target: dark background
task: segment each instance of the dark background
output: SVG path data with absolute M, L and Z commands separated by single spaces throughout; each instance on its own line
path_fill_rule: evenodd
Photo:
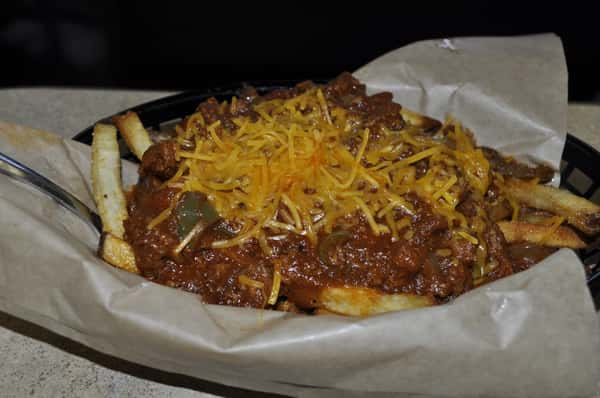
M 427 3 L 408 5 L 403 2 L 346 2 L 326 10 L 326 3 L 286 2 L 273 3 L 266 9 L 257 9 L 257 3 L 216 2 L 130 1 L 58 1 L 30 0 L 4 3 L 0 18 L 0 87 L 49 85 L 59 86 L 111 87 L 179 90 L 205 87 L 226 82 L 243 80 L 329 78 L 345 70 L 349 71 L 390 50 L 417 40 L 468 35 L 510 35 L 553 32 L 562 37 L 569 70 L 569 97 L 571 101 L 600 101 L 600 41 L 596 10 L 571 3 L 546 2 L 535 5 L 500 3 Z

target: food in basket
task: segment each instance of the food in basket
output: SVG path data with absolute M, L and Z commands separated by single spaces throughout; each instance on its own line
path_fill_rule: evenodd
M 318 85 L 308 82 L 259 96 L 253 88 L 245 88 L 238 97 L 219 103 L 214 97 L 200 104 L 196 112 L 176 125 L 168 139 L 153 143 L 137 115 L 131 111 L 113 120 L 134 154 L 141 160 L 138 183 L 124 194 L 118 176 L 120 164 L 115 127 L 96 125 L 93 144 L 93 179 L 95 196 L 105 230 L 98 253 L 108 262 L 156 282 L 198 294 L 204 302 L 299 312 L 362 315 L 442 304 L 477 286 L 528 268 L 561 247 L 583 248 L 587 237 L 600 232 L 600 207 L 560 189 L 542 185 L 553 178 L 554 171 L 545 165 L 524 165 L 489 148 L 477 147 L 472 132 L 450 117 L 444 123 L 402 108 L 386 91 L 368 97 L 362 84 L 346 72 L 328 84 Z

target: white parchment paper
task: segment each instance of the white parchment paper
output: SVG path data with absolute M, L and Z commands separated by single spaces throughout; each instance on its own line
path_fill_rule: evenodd
M 563 397 L 592 395 L 598 376 L 598 350 L 600 334 L 582 266 L 573 252 L 563 249 L 531 269 L 467 293 L 450 304 L 418 310 L 392 313 L 362 319 L 331 316 L 316 317 L 202 304 L 197 296 L 152 283 L 102 263 L 95 255 L 96 237 L 57 204 L 6 178 L 0 176 L 0 308 L 104 352 L 147 365 L 229 385 L 299 396 L 338 396 L 342 393 L 353 395 L 466 397 L 473 396 L 531 397 Z M 472 129 L 480 142 L 516 154 L 526 154 L 558 166 L 566 121 L 566 69 L 560 41 L 554 34 L 527 37 L 437 40 L 413 44 L 388 54 L 356 72 L 372 91 L 393 90 L 396 101 L 441 119 L 448 112 Z M 47 133 L 0 122 L 0 151 L 23 161 L 93 206 L 89 177 L 89 147 Z M 135 181 L 135 166 L 126 163 L 123 170 L 126 181 Z
M 532 36 L 487 38 L 459 38 L 419 42 L 391 52 L 375 60 L 357 71 L 354 76 L 367 83 L 370 92 L 389 91 L 393 93 L 395 100 L 408 108 L 441 120 L 447 115 L 454 116 L 475 132 L 479 144 L 493 147 L 507 154 L 522 158 L 545 162 L 558 169 L 566 135 L 567 89 L 567 71 L 560 39 L 554 35 L 536 35 Z

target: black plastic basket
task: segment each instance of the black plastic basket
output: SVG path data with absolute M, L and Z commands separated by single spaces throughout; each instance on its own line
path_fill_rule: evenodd
M 234 84 L 202 90 L 192 91 L 170 96 L 142 104 L 129 109 L 137 113 L 146 128 L 158 132 L 180 120 L 185 116 L 194 112 L 200 103 L 213 96 L 219 100 L 229 100 L 233 96 L 239 96 L 241 88 L 251 85 L 261 94 L 277 89 L 291 87 L 298 81 L 260 81 Z M 590 146 L 572 135 L 568 134 L 561 162 L 561 186 L 600 205 L 600 153 Z M 596 240 L 587 249 L 579 250 L 578 254 L 586 269 L 588 284 L 597 308 L 600 308 L 600 268 L 598 264 L 600 260 L 600 241 Z M 90 126 L 73 137 L 74 140 L 91 145 L 93 126 Z M 134 159 L 132 155 L 126 151 L 126 146 L 122 145 L 125 158 Z M 111 116 L 96 123 L 112 123 Z

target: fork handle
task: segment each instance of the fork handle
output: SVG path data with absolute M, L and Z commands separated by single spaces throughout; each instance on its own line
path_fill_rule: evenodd
M 17 180 L 25 183 L 54 199 L 57 203 L 73 213 L 85 222 L 98 233 L 102 233 L 102 224 L 99 216 L 82 202 L 64 189 L 40 174 L 16 160 L 0 152 L 0 173 Z

